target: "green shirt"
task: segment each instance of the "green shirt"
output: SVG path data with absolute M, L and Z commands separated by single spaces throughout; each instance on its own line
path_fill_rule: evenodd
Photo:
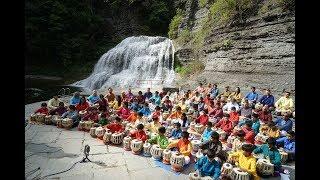
M 105 118 L 101 118 L 98 123 L 99 124 L 101 124 L 103 126 L 109 124 L 108 120 Z
M 268 144 L 265 144 L 261 145 L 262 146 L 256 148 L 253 152 L 257 154 L 257 153 L 261 153 L 265 156 L 268 156 L 270 159 L 271 163 L 277 166 L 281 165 L 281 156 L 279 152 L 276 148 L 272 150 L 271 151 L 268 145 Z
M 162 150 L 163 149 L 164 149 L 168 146 L 169 142 L 166 136 L 162 135 L 158 135 L 153 138 L 148 140 L 149 143 L 154 144 L 158 144 Z

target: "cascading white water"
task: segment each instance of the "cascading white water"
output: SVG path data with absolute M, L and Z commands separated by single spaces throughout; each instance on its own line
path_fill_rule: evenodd
M 152 82 L 153 85 L 161 85 L 168 86 L 172 85 L 175 75 L 173 65 L 174 67 L 174 47 L 172 42 L 170 39 L 163 37 L 158 37 L 141 36 L 137 37 L 129 37 L 125 39 L 115 47 L 104 54 L 101 57 L 95 66 L 92 74 L 88 78 L 71 84 L 74 86 L 82 87 L 89 90 L 111 87 L 118 87 L 122 88 L 133 87 L 142 87 L 145 85 L 149 86 L 147 82 Z

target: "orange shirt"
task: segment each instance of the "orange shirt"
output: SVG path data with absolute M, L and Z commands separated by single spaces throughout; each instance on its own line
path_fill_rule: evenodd
M 190 156 L 191 152 L 191 144 L 189 140 L 188 139 L 185 143 L 181 138 L 178 142 L 177 147 L 180 153 L 181 153 L 186 156 Z
M 174 112 L 171 114 L 170 115 L 168 118 L 173 119 L 181 118 L 182 112 L 176 112 L 178 111 Z
M 130 122 L 134 122 L 133 123 L 137 120 L 137 115 L 135 113 L 131 113 L 127 119 L 126 120 Z
M 229 113 L 230 117 L 230 119 L 229 117 L 230 121 L 234 122 L 238 122 L 239 120 L 239 114 L 236 112 L 231 112 Z

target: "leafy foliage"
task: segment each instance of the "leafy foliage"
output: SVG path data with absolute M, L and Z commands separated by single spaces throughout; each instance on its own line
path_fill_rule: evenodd
M 183 15 L 183 11 L 181 9 L 177 9 L 177 12 L 175 16 L 173 17 L 169 26 L 169 30 L 168 34 L 169 38 L 173 39 L 177 38 L 178 32 L 178 28 L 182 20 Z
M 182 77 L 186 77 L 191 75 L 194 74 L 198 73 L 204 70 L 205 66 L 202 62 L 198 60 L 195 60 L 193 61 L 188 64 L 184 66 L 180 66 L 176 67 L 175 71 L 181 75 Z

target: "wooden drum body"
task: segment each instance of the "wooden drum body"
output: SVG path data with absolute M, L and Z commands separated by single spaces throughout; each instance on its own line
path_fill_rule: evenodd
M 163 152 L 163 163 L 166 164 L 170 164 L 171 152 L 172 154 L 171 150 L 167 149 L 166 148 Z
M 121 133 L 113 133 L 111 137 L 111 141 L 112 143 L 117 145 L 122 143 L 123 139 L 123 134 Z
M 94 123 L 93 121 L 85 121 L 84 130 L 86 131 L 90 131 L 90 130 Z
M 85 121 L 80 121 L 78 127 L 79 132 L 80 131 L 84 130 L 85 125 Z
M 90 133 L 91 137 L 95 138 L 96 136 L 96 134 L 95 133 L 97 128 L 95 127 L 91 127 L 90 129 Z
M 197 160 L 198 160 L 204 156 L 201 150 L 202 149 L 199 149 L 195 156 L 195 162 L 197 162 Z
M 45 122 L 45 118 L 46 114 L 36 114 L 36 121 L 39 123 L 44 123 Z
M 195 172 L 191 173 L 189 173 L 189 180 L 201 180 L 201 177 Z
M 222 166 L 221 171 L 221 175 L 229 175 L 230 177 L 233 167 L 230 163 L 224 163 Z
M 62 124 L 63 119 L 61 118 L 56 118 L 56 120 L 55 121 L 58 128 L 62 128 L 63 127 Z
M 146 157 L 150 157 L 151 155 L 150 151 L 152 146 L 151 145 L 151 144 L 147 142 L 143 144 L 143 155 Z
M 183 166 L 185 165 L 185 160 L 184 155 L 180 154 L 182 153 L 177 152 L 173 152 L 170 159 L 171 169 L 177 172 L 179 172 L 183 170 Z
M 261 173 L 260 174 L 268 176 L 268 175 L 272 175 L 274 172 L 274 165 L 269 162 L 268 160 L 264 159 L 258 159 L 257 162 L 256 169 L 257 167 L 257 172 Z
M 37 120 L 36 116 L 38 115 L 35 114 L 31 114 L 30 117 L 30 121 L 35 122 Z
M 131 146 L 130 148 L 131 142 L 131 137 L 130 136 L 126 136 L 125 138 L 124 136 L 123 143 L 124 147 L 123 145 L 124 150 L 129 151 L 131 150 Z
M 73 124 L 73 120 L 69 118 L 64 118 L 62 121 L 62 126 L 67 129 L 70 129 L 71 128 Z
M 282 150 L 279 151 L 279 152 L 281 156 L 281 163 L 284 164 L 287 162 L 288 158 L 288 153 Z
M 244 171 L 240 170 L 240 168 L 236 168 L 238 167 L 234 168 L 233 169 L 230 176 L 232 178 L 230 179 L 237 180 L 250 180 L 250 174 Z
M 103 137 L 105 133 L 106 130 L 102 127 L 97 127 L 95 131 L 95 135 L 100 139 L 103 139 Z
M 108 144 L 111 140 L 112 133 L 107 131 L 107 133 L 106 131 L 103 137 L 103 140 L 104 144 Z
M 160 160 L 162 156 L 163 150 L 164 149 L 161 149 L 159 145 L 155 144 L 154 146 L 153 144 L 150 150 L 150 154 L 151 153 L 153 159 L 156 160 Z
M 190 128 L 194 130 L 195 128 L 196 123 L 195 122 L 191 122 L 190 124 Z
M 131 149 L 133 154 L 137 154 L 136 155 L 141 153 L 143 147 L 143 143 L 142 141 L 137 139 L 133 139 L 131 142 Z
M 45 115 L 45 119 L 44 123 L 48 125 L 52 124 L 52 120 L 53 116 L 51 115 L 47 115 L 46 117 Z
M 197 153 L 200 147 L 201 141 L 199 140 L 191 140 L 192 150 L 191 154 L 194 155 Z

